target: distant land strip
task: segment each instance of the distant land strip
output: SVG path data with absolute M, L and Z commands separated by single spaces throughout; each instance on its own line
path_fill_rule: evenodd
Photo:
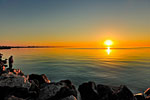
M 5 49 L 18 48 L 62 48 L 67 46 L 0 46 L 0 49 Z
M 107 47 L 105 48 L 81 48 L 75 47 L 77 48 L 73 48 L 70 46 L 0 46 L 0 49 L 5 49 L 18 48 L 60 48 L 73 49 L 107 49 Z M 113 48 L 113 47 L 110 49 L 139 49 L 146 48 L 150 48 L 150 47 L 137 47 L 123 48 Z

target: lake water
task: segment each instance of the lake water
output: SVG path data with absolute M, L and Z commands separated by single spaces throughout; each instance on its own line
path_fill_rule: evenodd
M 5 54 L 3 58 L 7 58 L 11 55 L 15 56 L 14 57 L 14 67 L 17 68 L 21 69 L 25 74 L 29 74 L 33 73 L 38 74 L 46 74 L 49 79 L 53 82 L 59 81 L 64 79 L 68 79 L 72 81 L 75 85 L 78 85 L 84 82 L 90 81 L 94 81 L 98 84 L 104 84 L 108 85 L 119 86 L 120 84 L 127 85 L 134 93 L 141 92 L 150 87 L 150 48 L 128 49 L 80 49 L 58 48 L 27 48 L 25 49 L 16 49 L 4 50 L 0 50 L 0 54 L 1 53 Z

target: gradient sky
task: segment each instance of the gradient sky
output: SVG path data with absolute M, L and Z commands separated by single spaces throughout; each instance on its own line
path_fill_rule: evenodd
M 150 46 L 150 0 L 0 0 L 0 45 L 57 45 L 64 46 L 62 45 L 70 46 L 93 47 L 104 47 L 103 42 L 108 39 L 114 40 L 114 47 L 125 47 L 146 46 Z

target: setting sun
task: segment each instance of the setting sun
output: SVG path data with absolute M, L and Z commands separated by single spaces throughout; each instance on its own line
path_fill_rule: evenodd
M 113 41 L 109 40 L 107 40 L 103 43 L 108 46 L 109 46 L 113 44 Z

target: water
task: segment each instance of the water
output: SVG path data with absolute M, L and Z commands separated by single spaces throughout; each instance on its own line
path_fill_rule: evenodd
M 109 85 L 118 86 L 121 84 L 126 85 L 135 93 L 142 92 L 149 87 L 150 79 L 149 80 L 150 74 L 150 48 L 128 49 L 80 49 L 58 48 L 38 48 L 30 49 L 32 48 L 27 48 L 25 49 L 16 49 L 4 50 L 0 50 L 0 53 L 4 53 L 4 58 L 8 58 L 11 54 L 12 56 L 13 54 L 15 63 L 14 62 L 14 67 L 17 68 L 21 69 L 25 74 L 29 74 L 33 73 L 38 74 L 46 74 L 49 79 L 54 82 L 59 81 L 64 79 L 68 79 L 72 81 L 76 86 L 79 85 L 84 82 L 90 81 L 94 81 L 98 84 L 104 84 Z

